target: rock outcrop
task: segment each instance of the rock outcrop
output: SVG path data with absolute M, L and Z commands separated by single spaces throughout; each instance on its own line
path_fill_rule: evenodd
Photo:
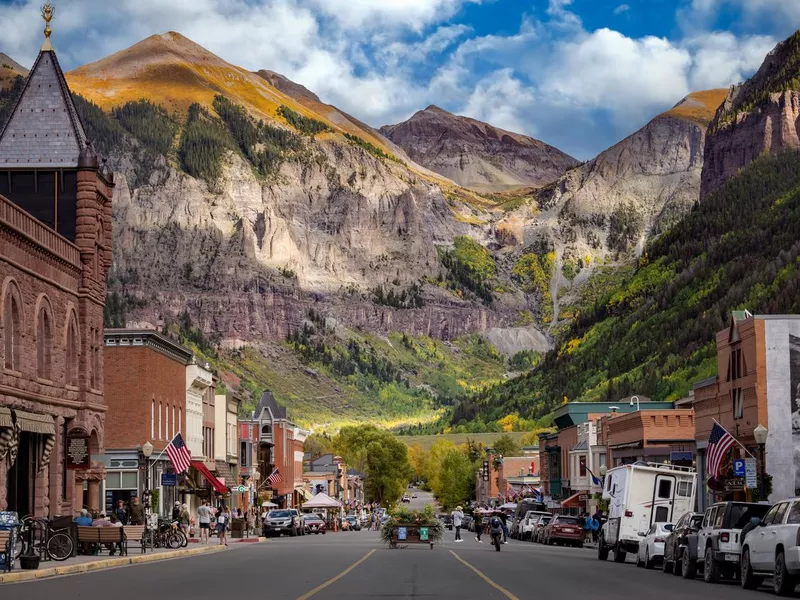
M 745 83 L 731 87 L 709 128 L 709 134 L 706 141 L 701 193 L 703 197 L 713 192 L 741 169 L 764 153 L 777 153 L 783 150 L 800 150 L 800 79 L 796 76 L 800 68 L 800 31 L 782 42 L 769 54 L 756 74 Z
M 417 163 L 466 187 L 482 191 L 499 191 L 528 186 L 539 186 L 553 181 L 577 164 L 576 160 L 557 149 L 533 138 L 503 130 L 470 118 L 454 115 L 436 106 L 418 112 L 405 122 L 396 125 L 384 126 L 380 130 L 386 137 L 405 150 L 406 154 Z

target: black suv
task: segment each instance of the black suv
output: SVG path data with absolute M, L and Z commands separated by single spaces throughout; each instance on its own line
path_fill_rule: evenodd
M 703 513 L 687 512 L 678 520 L 673 529 L 666 538 L 664 548 L 664 555 L 662 568 L 665 573 L 671 572 L 675 575 L 683 575 L 686 579 L 694 575 L 690 568 L 697 563 L 697 539 L 696 534 L 699 530 L 704 517 Z

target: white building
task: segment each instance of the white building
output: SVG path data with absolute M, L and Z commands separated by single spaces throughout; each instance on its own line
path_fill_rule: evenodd
M 597 423 L 590 420 L 577 425 L 577 443 L 569 452 L 570 468 L 570 488 L 576 494 L 588 496 L 586 505 L 589 513 L 593 514 L 597 507 L 597 501 L 593 499 L 593 495 L 602 493 L 601 485 L 594 483 L 592 474 L 601 480 L 601 466 L 605 465 L 605 448 L 602 448 L 602 457 L 600 453 L 600 448 L 597 444 Z

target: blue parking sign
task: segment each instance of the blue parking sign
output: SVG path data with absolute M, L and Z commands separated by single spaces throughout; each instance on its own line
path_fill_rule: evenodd
M 733 463 L 734 477 L 744 477 L 746 473 L 745 459 L 735 459 Z

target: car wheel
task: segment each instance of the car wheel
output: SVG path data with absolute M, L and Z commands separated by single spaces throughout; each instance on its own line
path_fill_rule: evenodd
M 649 548 L 646 548 L 646 550 L 644 566 L 646 569 L 653 569 L 654 563 L 654 562 L 650 557 L 649 552 Z
M 598 560 L 602 561 L 606 561 L 608 557 L 609 551 L 608 547 L 605 545 L 603 537 L 601 536 L 598 543 Z
M 616 543 L 614 550 L 614 557 L 613 561 L 616 563 L 624 563 L 626 559 L 627 553 L 621 549 L 620 543 Z M 638 555 L 637 558 L 638 561 Z
M 684 579 L 694 579 L 696 576 L 697 568 L 696 561 L 690 558 L 689 554 L 688 549 L 685 549 L 682 555 L 681 566 L 681 574 Z
M 742 553 L 741 561 L 740 580 L 741 586 L 745 589 L 755 589 L 759 587 L 763 581 L 763 578 L 757 577 L 753 574 L 749 548 L 745 548 Z
M 717 583 L 719 580 L 719 570 L 713 555 L 713 549 L 709 546 L 706 550 L 704 555 L 703 576 L 704 580 L 708 583 Z
M 777 596 L 788 596 L 792 595 L 797 584 L 797 579 L 788 572 L 783 551 L 779 551 L 775 559 L 775 565 L 773 579 L 774 590 Z
M 666 552 L 665 550 L 665 554 L 662 560 L 662 572 L 666 574 L 672 572 L 673 568 L 674 561 L 668 561 L 666 558 Z
M 673 556 L 674 560 L 672 562 L 672 571 L 673 575 L 678 576 L 682 575 L 681 560 L 681 556 L 677 551 Z
M 636 567 L 638 568 L 642 568 L 643 564 L 640 558 L 639 553 L 640 552 L 637 552 L 636 561 Z

